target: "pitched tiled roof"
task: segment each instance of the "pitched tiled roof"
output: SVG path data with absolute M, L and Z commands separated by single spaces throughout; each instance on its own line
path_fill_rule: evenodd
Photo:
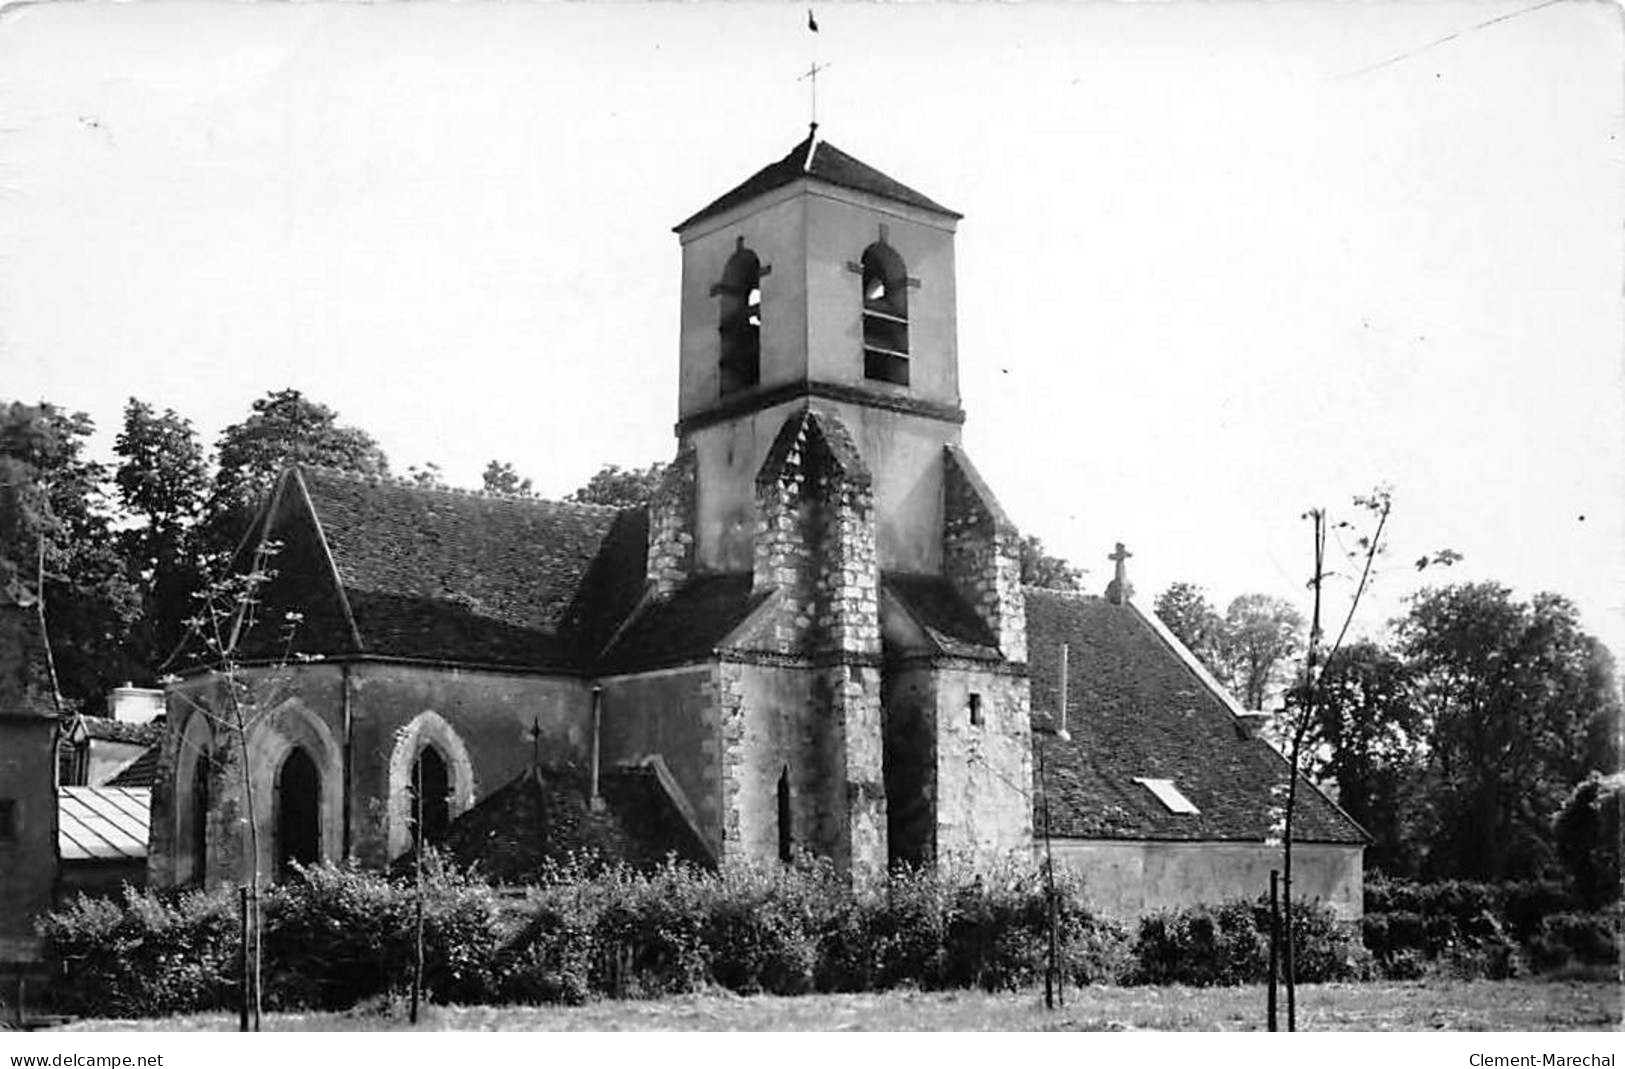
M 80 725 L 90 740 L 107 741 L 148 746 L 157 741 L 162 731 L 161 725 L 155 722 L 136 723 L 97 716 L 70 716 L 62 718 L 62 729 L 71 739 Z
M 752 573 L 746 572 L 698 575 L 667 598 L 653 602 L 640 611 L 608 649 L 596 667 L 605 674 L 657 668 L 703 660 L 766 598 L 766 592 L 752 592 Z
M 1001 659 L 996 639 L 983 621 L 945 577 L 887 572 L 882 574 L 882 586 L 899 601 L 936 647 L 936 651 L 947 655 L 987 660 Z
M 1271 790 L 1286 783 L 1286 761 L 1263 741 L 1248 736 L 1225 701 L 1205 684 L 1134 604 L 1114 604 L 1101 598 L 1028 588 L 1026 602 L 1035 752 L 1035 798 L 1047 793 L 1052 835 L 1074 838 L 1261 841 L 1270 835 L 1278 804 Z M 1298 840 L 1360 844 L 1366 839 L 1357 825 L 1306 782 L 1300 781 L 1295 832 Z M 1053 716 L 1057 707 L 1061 643 L 1068 644 L 1068 741 L 1055 734 Z M 1173 814 L 1140 779 L 1168 779 L 1200 812 Z
M 673 228 L 679 232 L 706 218 L 719 214 L 761 195 L 805 177 L 810 177 L 838 186 L 872 194 L 955 218 L 961 216 L 840 150 L 812 133 L 781 159 L 765 167 Z
M 156 780 L 161 744 L 154 744 L 147 749 L 131 763 L 106 782 L 105 786 L 117 788 L 150 788 Z
M 58 850 L 62 861 L 92 861 L 138 859 L 146 857 L 150 819 L 150 791 L 146 789 L 107 787 L 66 787 L 58 789 Z
M 248 657 L 281 653 L 285 613 L 293 610 L 302 616 L 294 630 L 294 652 L 329 655 L 358 653 L 415 659 L 530 668 L 581 669 L 599 643 L 634 604 L 644 582 L 644 511 L 438 490 L 322 470 L 298 469 L 283 476 L 268 532 L 281 545 L 269 566 L 277 573 L 266 586 L 259 626 L 243 646 Z
M 670 854 L 691 862 L 706 864 L 710 857 L 650 768 L 606 769 L 601 778 L 602 809 L 589 805 L 590 778 L 584 769 L 569 767 L 528 770 L 482 800 L 454 821 L 445 845 L 452 857 L 465 864 L 477 864 L 486 877 L 498 883 L 517 884 L 535 881 L 551 863 L 586 854 L 643 868 L 658 864 Z

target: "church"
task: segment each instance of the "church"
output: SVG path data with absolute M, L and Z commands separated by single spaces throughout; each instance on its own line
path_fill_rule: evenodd
M 1116 915 L 1262 893 L 1280 859 L 1277 823 L 1288 769 L 1241 708 L 1132 594 L 1123 546 L 1104 597 L 1022 587 L 1017 530 L 961 445 L 954 254 L 958 214 L 823 141 L 816 128 L 798 145 L 676 226 L 682 264 L 676 455 L 648 507 L 621 509 L 437 489 L 310 468 L 289 468 L 275 483 L 238 559 L 265 578 L 234 625 L 238 689 L 199 657 L 170 686 L 153 805 L 147 875 L 156 887 L 277 877 L 295 862 L 348 859 L 377 868 L 398 864 L 421 835 L 501 878 L 521 879 L 541 860 L 588 847 L 638 864 L 673 854 L 702 864 L 783 862 L 808 851 L 858 876 L 901 863 L 982 865 L 1049 854 L 1081 872 L 1098 909 Z M 1365 832 L 1307 783 L 1299 790 L 1297 892 L 1358 916 Z

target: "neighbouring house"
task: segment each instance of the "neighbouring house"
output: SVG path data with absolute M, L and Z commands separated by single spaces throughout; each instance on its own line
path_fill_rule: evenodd
M 57 726 L 56 706 L 45 665 L 44 631 L 36 607 L 9 602 L 0 605 L 0 963 L 34 960 L 39 954 L 33 918 L 51 907 L 57 878 L 57 805 L 53 751 Z
M 421 837 L 499 866 L 587 847 L 638 862 L 673 852 L 696 860 L 774 863 L 807 849 L 850 871 L 1031 856 L 1046 839 L 1058 861 L 1081 870 L 1102 908 L 1117 914 L 1265 891 L 1285 765 L 1179 642 L 1131 600 L 1124 561 L 1104 599 L 1022 588 L 1017 531 L 963 449 L 953 239 L 961 216 L 828 144 L 817 132 L 675 227 L 682 252 L 676 454 L 652 503 L 627 510 L 435 489 L 298 467 L 278 478 L 241 553 L 245 570 L 268 570 L 229 664 L 190 649 L 172 686 L 154 784 L 149 879 L 163 886 L 283 873 L 292 863 L 344 858 L 377 868 L 397 863 Z M 1323 795 L 1303 784 L 1298 888 L 1358 915 L 1364 833 Z

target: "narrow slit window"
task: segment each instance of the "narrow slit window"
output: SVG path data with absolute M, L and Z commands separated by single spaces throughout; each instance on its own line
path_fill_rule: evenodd
M 0 843 L 15 843 L 18 838 L 18 826 L 16 801 L 12 799 L 0 799 Z
M 968 705 L 970 724 L 975 727 L 981 727 L 984 722 L 982 702 L 982 696 L 978 693 L 970 693 Z
M 713 295 L 719 296 L 719 362 L 721 393 L 725 395 L 755 386 L 760 380 L 761 330 L 761 279 L 765 273 L 756 254 L 744 246 L 742 237 L 724 269 L 723 278 L 713 289 Z
M 779 860 L 784 863 L 792 862 L 793 848 L 791 799 L 787 767 L 779 779 L 777 789 L 778 839 Z
M 861 259 L 863 298 L 863 336 L 865 377 L 902 385 L 908 385 L 910 346 L 908 300 L 909 281 L 904 260 L 885 242 L 876 242 L 865 250 Z
M 1182 815 L 1197 815 L 1201 811 L 1184 795 L 1179 791 L 1172 780 L 1166 779 L 1135 777 L 1133 781 L 1144 786 L 1172 813 Z

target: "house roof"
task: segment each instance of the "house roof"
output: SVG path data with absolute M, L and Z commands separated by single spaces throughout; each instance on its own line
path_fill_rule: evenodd
M 527 668 L 582 669 L 596 646 L 635 603 L 644 582 L 645 511 L 434 489 L 320 469 L 294 468 L 284 474 L 252 540 L 277 542 L 255 627 L 241 647 L 249 658 L 288 652 L 323 655 L 356 654 Z M 287 646 L 288 612 L 299 614 Z
M 746 619 L 767 596 L 766 592 L 752 590 L 752 574 L 748 572 L 696 575 L 668 597 L 650 603 L 635 615 L 621 634 L 617 636 L 596 666 L 599 673 L 608 674 L 651 669 L 702 660 L 710 656 L 735 628 Z
M 105 786 L 117 788 L 150 788 L 156 782 L 161 745 L 154 744 L 141 753 L 137 758 L 106 782 Z
M 146 858 L 150 817 L 150 790 L 143 788 L 105 787 L 69 787 L 60 787 L 58 798 L 58 848 L 60 857 L 64 862 L 134 860 Z
M 80 715 L 62 717 L 62 729 L 69 739 L 77 739 L 81 730 L 85 739 L 145 746 L 149 746 L 158 740 L 162 731 L 162 725 L 156 722 L 138 723 L 116 720 L 108 717 Z
M 884 572 L 881 579 L 883 589 L 895 597 L 922 631 L 935 653 L 984 660 L 1001 660 L 996 637 L 949 580 L 940 576 Z
M 804 178 L 812 178 L 837 186 L 879 196 L 957 219 L 962 216 L 844 152 L 817 136 L 815 125 L 813 131 L 781 159 L 766 166 L 673 228 L 679 232 L 705 219 L 722 213 L 766 193 Z
M 1025 591 L 1035 753 L 1035 798 L 1048 800 L 1051 835 L 1070 838 L 1260 841 L 1272 836 L 1287 775 L 1286 761 L 1263 740 L 1250 736 L 1235 714 L 1232 701 L 1195 670 L 1172 638 L 1130 601 L 1120 605 L 1097 597 L 1030 588 Z M 1317 790 L 1301 779 L 1294 833 L 1301 842 L 1365 843 L 1364 831 Z M 1067 739 L 1056 732 L 1061 644 L 1068 645 Z M 1166 779 L 1198 812 L 1176 813 L 1147 782 Z
M 654 769 L 643 767 L 605 769 L 601 777 L 602 807 L 589 804 L 590 780 L 585 770 L 575 766 L 528 769 L 459 816 L 450 829 L 444 848 L 459 862 L 478 865 L 487 877 L 499 883 L 529 883 L 544 873 L 548 865 L 585 854 L 609 862 L 624 862 L 641 868 L 658 864 L 670 855 L 699 864 L 709 863 L 710 855 L 666 791 Z

